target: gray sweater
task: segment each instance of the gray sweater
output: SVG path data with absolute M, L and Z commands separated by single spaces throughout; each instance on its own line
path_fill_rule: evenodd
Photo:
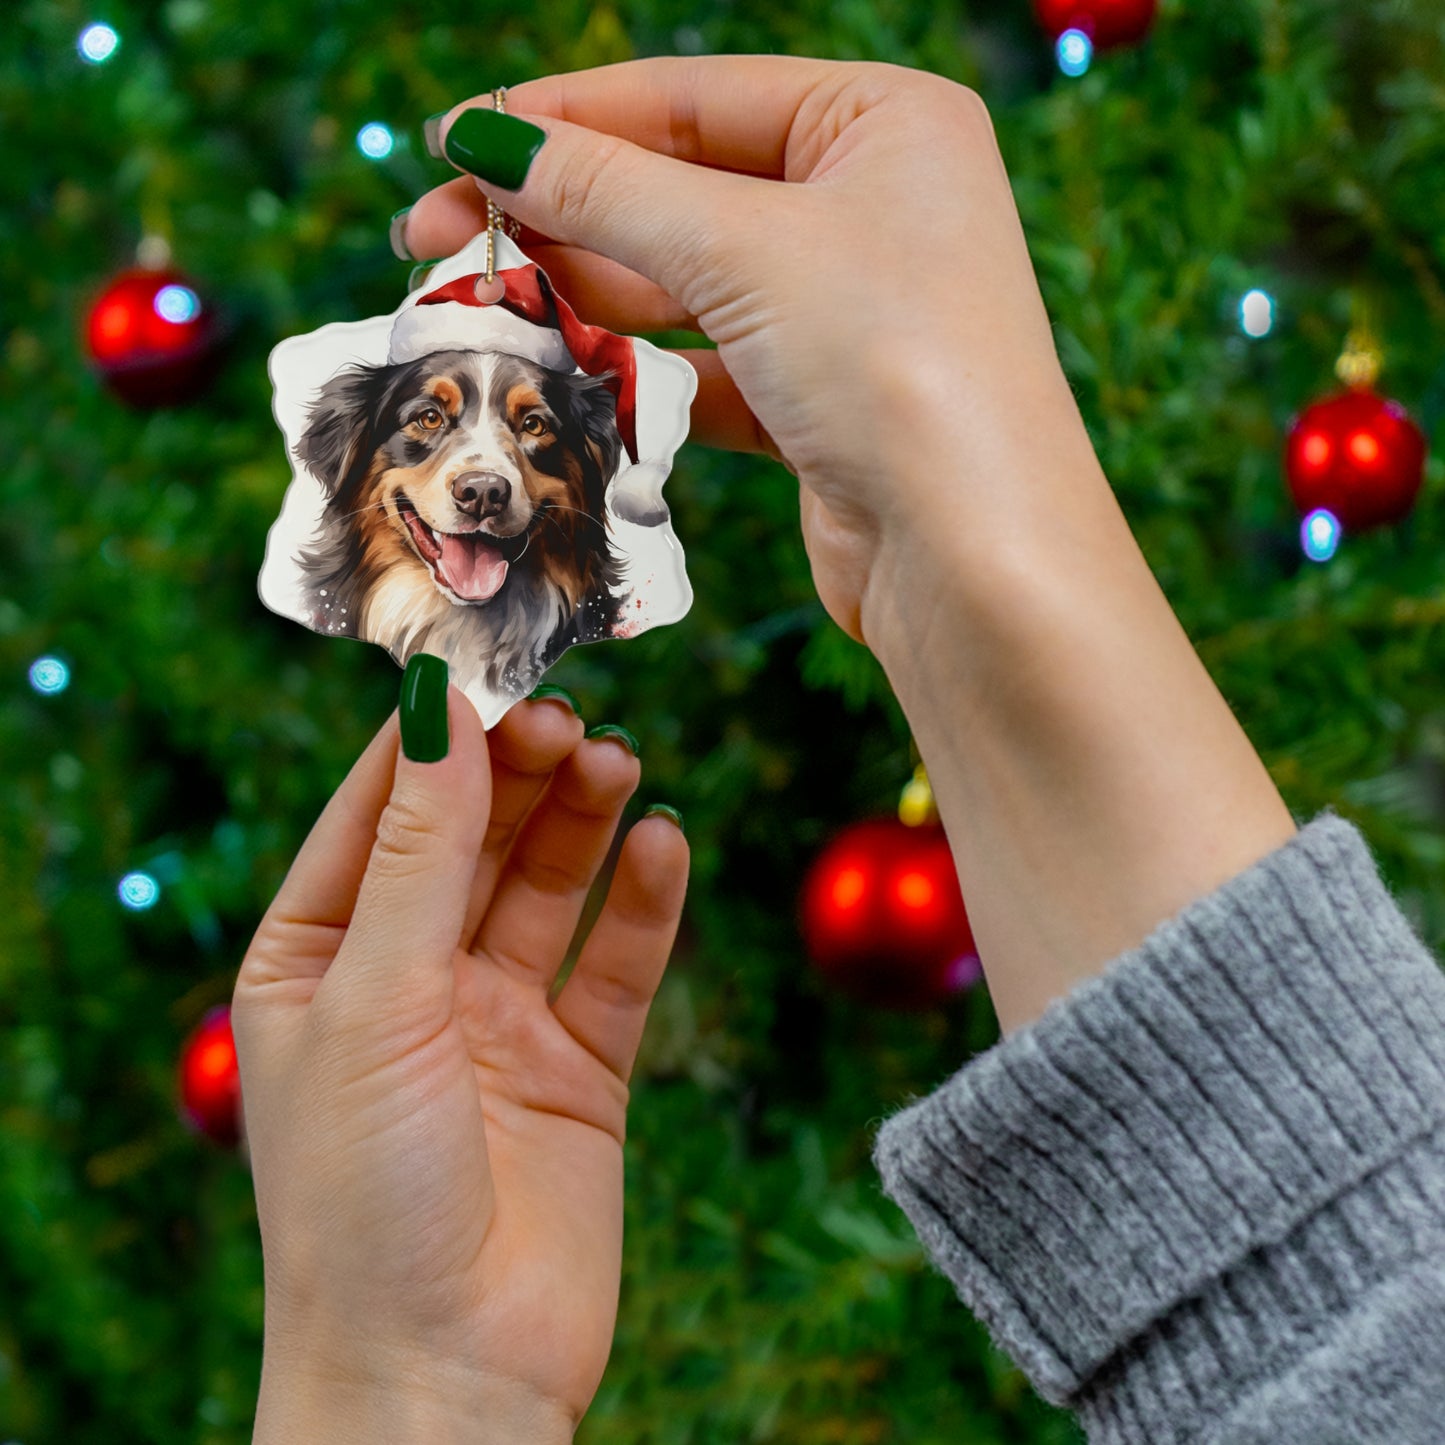
M 1434 1445 L 1445 1440 L 1445 976 L 1394 902 L 1358 829 L 1326 811 L 1278 850 L 1158 928 L 1140 946 L 882 1125 L 873 1153 L 886 1192 L 905 1212 L 935 1264 L 1045 1399 L 1077 1410 L 1093 1445 Z

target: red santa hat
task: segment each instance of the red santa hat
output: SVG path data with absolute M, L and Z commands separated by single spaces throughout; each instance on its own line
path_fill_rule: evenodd
M 480 301 L 477 287 L 486 283 L 482 274 L 460 277 L 427 294 L 401 312 L 392 329 L 389 359 L 394 363 L 407 362 L 438 350 L 467 350 L 502 352 L 523 357 L 550 369 L 570 374 L 578 368 L 590 375 L 602 376 L 616 399 L 619 434 L 632 463 L 638 463 L 636 432 L 636 361 L 632 340 L 581 322 L 535 263 L 495 272 L 506 289 L 494 302 Z

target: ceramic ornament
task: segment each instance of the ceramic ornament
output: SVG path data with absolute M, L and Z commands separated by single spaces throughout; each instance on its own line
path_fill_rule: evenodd
M 276 418 L 285 436 L 294 475 L 268 539 L 258 590 L 267 607 L 322 634 L 379 643 L 403 666 L 415 651 L 439 654 L 488 727 L 535 687 L 547 667 L 574 643 L 630 636 L 685 616 L 693 596 L 662 488 L 686 432 L 698 378 L 687 362 L 640 340 L 582 324 L 539 269 L 503 234 L 494 235 L 496 281 L 487 283 L 485 234 L 433 269 L 424 284 L 387 317 L 329 325 L 279 344 L 269 358 Z

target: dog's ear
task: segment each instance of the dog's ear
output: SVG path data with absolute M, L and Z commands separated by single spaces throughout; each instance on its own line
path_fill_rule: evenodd
M 332 499 L 339 493 L 359 460 L 369 455 L 375 409 L 380 399 L 386 367 L 354 366 L 336 374 L 322 386 L 309 414 L 307 428 L 295 448 L 297 457 L 317 476 Z
M 616 399 L 607 384 L 607 374 L 572 378 L 569 394 L 574 419 L 581 432 L 587 452 L 598 469 L 601 484 L 604 488 L 618 469 L 622 452 L 622 445 L 616 418 Z

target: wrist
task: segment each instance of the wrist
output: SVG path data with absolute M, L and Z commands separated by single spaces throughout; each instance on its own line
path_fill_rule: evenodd
M 978 513 L 968 487 L 938 524 L 882 532 L 860 612 L 863 635 L 885 669 L 917 741 L 950 840 L 988 984 L 1005 1033 L 1027 1022 L 1186 907 L 1288 840 L 1294 824 L 1258 755 L 1201 662 L 1137 546 L 1096 459 L 1045 446 L 1019 470 L 999 472 Z
M 1125 575 L 1155 584 L 1081 425 L 1081 445 L 1049 447 L 1008 457 L 997 443 L 990 444 L 983 465 L 991 477 L 986 487 L 958 475 L 949 496 L 930 495 L 931 483 L 914 487 L 909 476 L 898 477 L 899 504 L 879 525 L 877 547 L 860 602 L 861 633 L 902 698 L 912 685 L 933 686 L 940 665 L 972 674 L 995 665 L 1000 647 L 1016 648 L 1018 614 L 1022 606 L 1046 607 L 1100 569 L 1113 580 Z M 951 454 L 941 448 L 909 461 L 910 471 L 948 477 Z
M 894 432 L 910 440 L 892 460 L 877 524 L 877 546 L 860 603 L 860 630 L 890 676 L 918 662 L 920 623 L 942 607 L 956 637 L 962 627 L 985 626 L 1002 597 L 1039 578 L 1041 567 L 1055 565 L 1061 539 L 1066 553 L 1085 545 L 1097 553 L 1130 554 L 1144 566 L 1061 369 L 1030 356 L 995 355 L 981 377 L 977 364 L 938 352 L 911 358 L 883 352 L 870 360 L 870 383 Z
M 265 1353 L 253 1434 L 253 1445 L 286 1445 L 303 1440 L 313 1445 L 390 1445 L 420 1440 L 437 1445 L 571 1445 L 576 1424 L 556 1402 L 545 1399 L 523 1382 L 502 1380 L 480 1372 L 426 1360 L 392 1359 L 388 1365 L 342 1366 L 311 1354 L 305 1359 L 278 1358 L 269 1348 Z

